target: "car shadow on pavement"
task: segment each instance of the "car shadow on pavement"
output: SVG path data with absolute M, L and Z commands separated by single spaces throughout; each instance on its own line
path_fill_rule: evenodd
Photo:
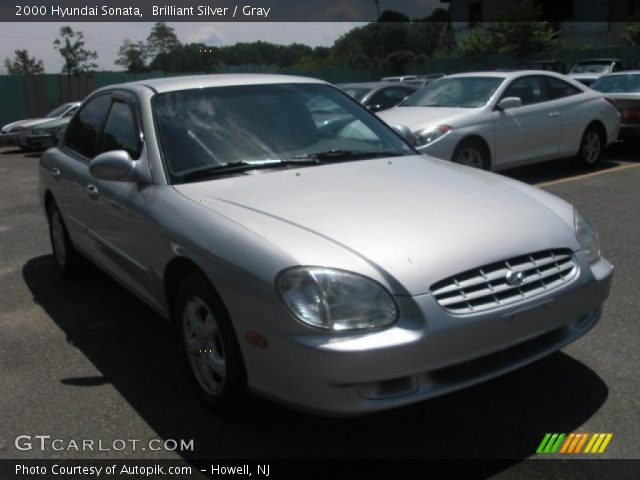
M 379 459 L 446 458 L 501 458 L 514 463 L 531 455 L 546 432 L 570 432 L 576 430 L 600 408 L 607 398 L 608 388 L 598 375 L 586 366 L 563 353 L 557 353 L 544 360 L 492 381 L 455 393 L 396 410 L 354 418 L 323 418 L 291 410 L 254 397 L 247 412 L 241 416 L 228 418 L 207 410 L 192 391 L 179 358 L 173 329 L 148 307 L 107 276 L 91 266 L 83 276 L 69 279 L 59 277 L 52 255 L 30 259 L 23 268 L 23 277 L 35 300 L 66 335 L 68 342 L 78 348 L 96 367 L 101 375 L 82 378 L 63 378 L 59 381 L 71 388 L 96 388 L 110 382 L 161 438 L 194 439 L 195 451 L 183 455 L 186 459 L 205 458 L 229 459 L 236 458 L 375 458 Z
M 587 174 L 604 171 L 620 166 L 624 162 L 636 162 L 640 161 L 640 157 L 638 154 L 638 144 L 633 142 L 622 142 L 610 145 L 603 154 L 602 159 L 595 165 L 591 167 L 584 166 L 580 164 L 573 158 L 564 158 L 530 165 L 507 170 L 500 172 L 506 176 L 531 184 L 550 182 Z

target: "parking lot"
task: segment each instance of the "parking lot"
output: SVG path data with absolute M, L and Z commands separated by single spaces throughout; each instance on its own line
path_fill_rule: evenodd
M 0 458 L 80 457 L 76 451 L 16 451 L 13 438 L 21 434 L 45 434 L 64 439 L 139 439 L 142 445 L 150 439 L 194 439 L 195 451 L 180 453 L 186 458 L 513 458 L 510 469 L 518 469 L 518 460 L 531 457 L 546 432 L 612 432 L 614 436 L 603 458 L 640 458 L 640 324 L 638 320 L 640 273 L 640 194 L 640 158 L 638 146 L 614 145 L 596 170 L 576 168 L 569 159 L 508 171 L 506 175 L 536 185 L 571 202 L 588 216 L 600 234 L 604 254 L 616 267 L 613 289 L 599 325 L 586 337 L 545 360 L 485 384 L 405 408 L 369 416 L 349 419 L 327 419 L 296 412 L 257 398 L 241 418 L 224 418 L 206 410 L 193 394 L 178 361 L 172 329 L 152 311 L 107 276 L 93 269 L 77 279 L 64 279 L 58 275 L 50 250 L 45 219 L 36 198 L 38 156 L 7 147 L 0 149 L 0 352 L 0 406 L 3 427 L 0 436 Z M 82 457 L 154 458 L 175 457 L 179 453 L 129 449 L 119 452 L 83 452 Z

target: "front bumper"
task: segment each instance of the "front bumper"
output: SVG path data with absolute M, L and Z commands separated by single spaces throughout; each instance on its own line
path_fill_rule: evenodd
M 613 267 L 605 258 L 590 266 L 578 251 L 580 273 L 566 284 L 546 294 L 534 297 L 525 302 L 471 315 L 451 315 L 441 308 L 430 294 L 413 297 L 395 297 L 402 316 L 393 327 L 376 332 L 338 336 L 321 333 L 299 336 L 273 335 L 269 337 L 269 352 L 259 356 L 245 355 L 250 386 L 255 392 L 300 409 L 335 415 L 352 415 L 398 407 L 457 390 L 503 374 L 553 353 L 587 333 L 599 321 L 602 305 L 610 291 Z
M 13 145 L 17 144 L 18 136 L 19 138 L 19 133 L 15 132 L 13 133 L 4 133 L 0 134 L 0 145 Z

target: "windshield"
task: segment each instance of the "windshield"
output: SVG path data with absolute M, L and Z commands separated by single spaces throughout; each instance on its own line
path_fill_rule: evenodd
M 485 105 L 500 85 L 505 79 L 497 77 L 460 77 L 454 78 L 446 77 L 431 82 L 400 104 L 400 106 L 445 107 L 476 108 Z
M 266 165 L 274 169 L 288 161 L 315 158 L 318 162 L 373 158 L 384 156 L 410 155 L 416 153 L 376 117 L 337 89 L 323 84 L 268 84 L 197 89 L 164 93 L 154 97 L 152 104 L 160 144 L 167 169 L 173 183 L 180 183 L 202 177 L 201 173 L 215 175 L 215 171 L 246 170 Z
M 55 118 L 60 117 L 69 107 L 68 103 L 55 108 L 46 115 L 46 118 Z
M 357 87 L 346 87 L 341 89 L 343 90 L 343 91 L 358 101 L 362 101 L 363 98 L 372 90 L 371 88 Z
M 587 63 L 578 63 L 573 66 L 570 73 L 608 73 L 610 68 L 611 62 L 589 62 Z
M 601 77 L 593 84 L 592 89 L 607 93 L 640 93 L 640 74 L 620 74 Z

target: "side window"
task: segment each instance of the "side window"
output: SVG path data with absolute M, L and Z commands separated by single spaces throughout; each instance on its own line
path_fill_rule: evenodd
M 562 80 L 552 77 L 547 77 L 547 81 L 551 98 L 556 99 L 562 98 L 577 94 L 582 93 L 582 90 Z
M 547 101 L 551 99 L 547 91 L 546 84 L 543 77 L 539 76 L 528 76 L 516 79 L 508 86 L 503 95 L 502 98 L 509 97 L 519 97 L 521 100 L 523 105 L 528 105 Z
M 406 89 L 402 88 L 390 87 L 391 88 L 386 88 L 378 92 L 373 96 L 369 102 L 369 104 L 374 105 L 380 105 L 382 110 L 383 109 L 389 108 L 397 104 L 410 94 Z
M 614 72 L 621 71 L 622 69 L 622 65 L 618 62 L 614 62 L 612 70 Z
M 110 110 L 106 121 L 98 150 L 98 153 L 114 150 L 125 150 L 130 154 L 132 158 L 137 159 L 140 154 L 140 142 L 131 108 L 128 104 L 121 102 L 114 102 Z
M 110 94 L 104 94 L 93 99 L 83 107 L 71 121 L 65 137 L 65 145 L 69 148 L 91 159 L 95 155 L 96 145 L 99 133 L 110 106 L 111 100 Z

